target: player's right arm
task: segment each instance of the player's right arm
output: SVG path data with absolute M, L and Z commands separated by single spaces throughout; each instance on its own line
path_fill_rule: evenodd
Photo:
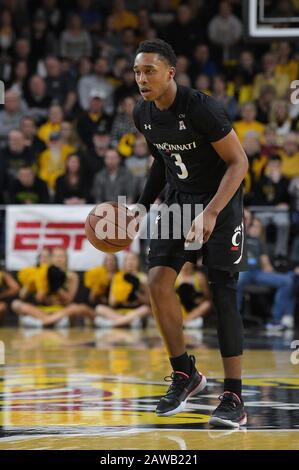
M 159 153 L 157 149 L 146 139 L 147 144 L 151 154 L 154 158 L 154 161 L 150 169 L 148 177 L 144 188 L 137 203 L 138 204 L 142 204 L 148 212 L 151 204 L 153 204 L 165 186 L 166 182 L 166 178 L 165 165 L 162 157 Z M 139 125 L 138 107 L 138 103 L 134 109 L 133 115 L 136 128 L 142 133 L 140 123 Z

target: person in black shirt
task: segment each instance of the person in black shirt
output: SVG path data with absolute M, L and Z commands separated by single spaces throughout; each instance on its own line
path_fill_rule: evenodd
M 55 203 L 72 204 L 84 204 L 89 201 L 90 197 L 88 189 L 88 183 L 85 178 L 85 174 L 81 165 L 81 161 L 79 155 L 75 154 L 72 154 L 68 156 L 66 163 L 66 172 L 62 176 L 58 177 L 56 181 L 55 194 Z
M 104 111 L 104 103 L 102 95 L 100 91 L 93 89 L 90 93 L 89 109 L 80 116 L 77 123 L 77 130 L 80 137 L 83 143 L 87 149 L 92 149 L 93 145 L 93 135 L 98 132 L 104 133 L 108 133 L 111 129 L 111 119 Z
M 36 204 L 49 203 L 49 196 L 47 184 L 42 180 L 35 175 L 31 166 L 27 165 L 22 165 L 18 171 L 17 178 L 12 181 L 9 188 L 8 195 L 8 204 Z
M 271 155 L 265 169 L 265 173 L 253 187 L 252 194 L 251 205 L 264 206 L 269 206 L 269 210 L 260 212 L 259 215 L 260 220 L 266 225 L 272 223 L 276 226 L 275 258 L 287 258 L 290 224 L 289 210 L 290 196 L 288 190 L 289 184 L 289 180 L 282 175 L 282 168 L 281 157 L 278 155 Z
M 149 257 L 149 285 L 152 307 L 168 351 L 173 370 L 172 383 L 165 396 L 161 398 L 156 410 L 159 416 L 171 415 L 183 410 L 188 398 L 204 389 L 207 379 L 196 369 L 194 356 L 188 356 L 184 342 L 182 312 L 173 287 L 181 268 L 186 261 L 195 262 L 199 246 L 202 246 L 203 262 L 208 268 L 209 280 L 218 316 L 218 335 L 225 373 L 224 392 L 220 398 L 221 402 L 210 418 L 210 425 L 217 426 L 238 427 L 247 421 L 241 394 L 241 358 L 243 350 L 242 322 L 237 308 L 236 297 L 236 284 L 239 271 L 246 269 L 246 263 L 241 185 L 248 168 L 247 157 L 221 105 L 212 98 L 198 91 L 177 85 L 174 79 L 175 73 L 176 57 L 170 45 L 159 39 L 145 41 L 140 44 L 136 54 L 134 66 L 135 76 L 142 98 L 134 108 L 134 119 L 137 129 L 145 136 L 154 159 L 144 190 L 138 202 L 139 214 L 144 209 L 148 210 L 166 184 L 168 189 L 165 205 L 157 216 L 155 237 L 151 239 Z M 161 233 L 167 215 L 167 207 L 175 203 L 190 208 L 193 220 L 189 232 L 177 238 L 170 228 L 169 237 L 165 239 Z M 196 211 L 196 204 L 203 204 L 204 211 Z

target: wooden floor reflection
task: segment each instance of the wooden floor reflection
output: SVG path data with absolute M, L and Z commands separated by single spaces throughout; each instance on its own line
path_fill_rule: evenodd
M 32 331 L 19 329 L 0 329 L 0 339 L 5 345 L 5 364 L 0 367 L 0 449 L 179 449 L 183 450 L 200 449 L 299 449 L 299 365 L 291 363 L 291 343 L 296 337 L 296 333 L 278 335 L 271 337 L 258 334 L 247 335 L 247 349 L 244 359 L 244 396 L 249 417 L 248 425 L 240 431 L 214 430 L 208 428 L 209 415 L 218 403 L 217 398 L 222 389 L 222 371 L 215 333 L 210 331 L 186 333 L 188 348 L 196 355 L 199 368 L 208 376 L 208 388 L 200 395 L 192 398 L 184 412 L 173 417 L 157 417 L 154 412 L 158 398 L 166 389 L 162 378 L 170 372 L 167 358 L 156 330 L 141 331 L 137 330 L 97 331 L 86 329 Z

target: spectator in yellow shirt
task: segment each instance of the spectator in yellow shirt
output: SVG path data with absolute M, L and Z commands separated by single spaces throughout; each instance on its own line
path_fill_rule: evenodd
M 293 178 L 299 176 L 299 160 L 298 141 L 298 137 L 296 133 L 290 132 L 284 139 L 283 145 L 283 149 L 280 153 L 282 160 L 282 175 L 288 178 Z
M 297 79 L 298 73 L 299 72 L 298 61 L 292 58 L 291 57 L 292 50 L 290 44 L 286 41 L 282 41 L 277 44 L 277 59 L 276 72 L 280 74 L 284 74 L 288 76 L 290 82 Z
M 241 111 L 241 120 L 234 122 L 234 128 L 239 138 L 241 143 L 243 144 L 245 136 L 249 133 L 256 136 L 260 139 L 264 131 L 264 125 L 256 120 L 256 107 L 254 103 L 248 102 L 243 105 Z
M 61 131 L 61 126 L 63 119 L 63 112 L 61 106 L 54 104 L 56 105 L 52 105 L 49 109 L 48 117 L 49 117 L 48 121 L 38 128 L 38 136 L 41 140 L 47 144 L 49 140 L 49 137 L 51 133 L 56 133 Z
M 259 98 L 262 89 L 264 85 L 271 85 L 275 87 L 277 98 L 284 98 L 288 92 L 289 86 L 289 79 L 288 75 L 284 74 L 278 72 L 276 68 L 277 62 L 276 56 L 272 53 L 266 53 L 263 57 L 263 72 L 255 76 L 253 87 L 253 98 L 254 100 Z
M 113 4 L 112 20 L 114 25 L 114 29 L 118 32 L 126 28 L 132 28 L 137 29 L 139 22 L 137 16 L 132 12 L 126 9 L 124 0 L 115 0 Z
M 50 190 L 54 190 L 55 184 L 58 177 L 62 175 L 65 171 L 65 166 L 68 155 L 74 152 L 75 148 L 62 142 L 60 134 L 56 132 L 50 134 L 49 139 L 49 144 L 48 148 L 41 153 L 39 159 L 39 170 L 38 174 L 40 178 L 44 180 L 47 184 Z
M 276 131 L 278 145 L 282 145 L 283 137 L 287 135 L 291 131 L 291 127 L 292 123 L 289 114 L 289 105 L 287 100 L 275 100 L 272 104 L 270 113 L 269 118 L 270 124 L 276 126 Z

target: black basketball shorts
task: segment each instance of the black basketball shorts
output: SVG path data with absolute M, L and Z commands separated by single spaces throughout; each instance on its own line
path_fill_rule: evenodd
M 196 204 L 202 204 L 203 210 L 211 200 L 215 193 L 208 193 L 196 194 L 184 193 L 174 190 L 170 191 L 161 209 L 158 213 L 151 238 L 148 259 L 149 269 L 156 266 L 169 266 L 179 272 L 184 263 L 188 261 L 195 263 L 198 257 L 202 256 L 203 264 L 209 268 L 224 270 L 232 272 L 247 271 L 246 239 L 243 216 L 243 190 L 241 186 L 227 205 L 219 214 L 217 218 L 215 227 L 209 239 L 202 247 L 195 250 L 186 249 L 184 245 L 185 241 L 182 222 L 184 218 L 182 216 L 173 222 L 176 215 L 167 218 L 167 224 L 170 220 L 167 239 L 163 233 L 162 226 L 166 219 L 165 212 L 170 205 L 176 204 L 182 208 L 183 205 L 188 206 L 191 213 L 191 222 L 200 211 L 195 212 Z M 178 235 L 178 224 L 180 227 L 179 238 Z

